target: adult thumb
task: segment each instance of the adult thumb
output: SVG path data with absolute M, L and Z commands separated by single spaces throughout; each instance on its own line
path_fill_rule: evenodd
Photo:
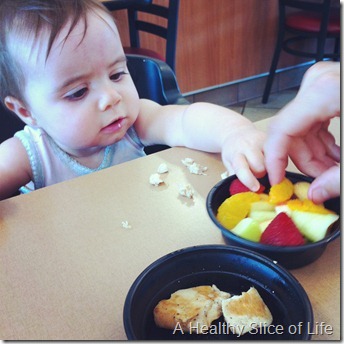
M 340 195 L 340 166 L 333 166 L 324 172 L 320 175 L 312 182 L 308 192 L 308 198 L 312 200 L 315 203 L 321 203 L 331 198 L 336 197 Z

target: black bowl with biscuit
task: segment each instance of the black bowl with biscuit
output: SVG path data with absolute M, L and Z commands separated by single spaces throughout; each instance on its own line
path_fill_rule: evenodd
M 229 188 L 231 184 L 237 177 L 233 175 L 217 183 L 210 191 L 207 197 L 206 205 L 208 213 L 211 219 L 221 231 L 224 239 L 227 244 L 242 247 L 262 254 L 276 261 L 280 264 L 289 269 L 293 269 L 302 267 L 311 263 L 318 259 L 324 252 L 328 244 L 340 236 L 340 219 L 337 220 L 330 228 L 325 237 L 321 240 L 314 242 L 307 242 L 303 245 L 297 246 L 274 246 L 248 240 L 235 234 L 230 230 L 226 229 L 219 221 L 217 217 L 217 213 L 220 206 L 230 195 Z M 300 174 L 291 172 L 286 172 L 286 177 L 294 184 L 298 182 L 304 182 L 311 183 L 313 178 Z M 339 215 L 340 213 L 340 197 L 324 202 L 325 208 L 334 212 Z M 269 191 L 270 187 L 267 175 L 259 180 L 261 184 L 265 187 L 265 193 Z
M 313 323 L 313 312 L 308 296 L 298 281 L 285 269 L 268 258 L 245 249 L 224 245 L 206 245 L 186 248 L 166 255 L 153 263 L 142 272 L 133 283 L 126 297 L 123 315 L 124 326 L 128 340 L 288 340 L 307 340 L 311 338 Z M 213 320 L 210 324 L 204 325 L 204 319 Z M 180 295 L 174 298 L 174 303 L 170 302 L 171 295 Z M 215 297 L 218 291 L 221 295 L 221 299 Z

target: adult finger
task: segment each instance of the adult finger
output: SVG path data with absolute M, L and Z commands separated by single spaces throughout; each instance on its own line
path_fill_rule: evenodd
M 340 162 L 341 151 L 340 147 L 336 144 L 334 136 L 329 132 L 326 130 L 322 130 L 320 131 L 319 132 L 319 137 L 323 143 L 326 150 L 328 156 L 335 160 L 336 162 Z
M 287 136 L 272 133 L 268 137 L 264 145 L 264 150 L 265 162 L 266 170 L 268 174 L 270 183 L 272 185 L 279 183 L 284 178 L 285 174 L 285 170 L 288 164 L 288 153 L 290 138 Z
M 308 145 L 306 141 L 300 138 L 294 140 L 289 153 L 291 159 L 294 163 L 297 168 L 302 172 L 313 177 L 317 177 L 335 164 L 334 161 L 323 154 L 314 153 L 312 147 Z
M 336 197 L 340 195 L 340 166 L 333 166 L 319 176 L 312 182 L 308 192 L 308 198 L 312 200 L 313 202 L 317 203 L 321 203 L 331 198 Z

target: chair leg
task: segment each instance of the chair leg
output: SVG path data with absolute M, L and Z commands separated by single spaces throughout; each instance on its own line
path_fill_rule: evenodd
M 321 35 L 318 39 L 317 41 L 317 45 L 316 58 L 315 57 L 316 62 L 322 61 L 324 59 L 325 47 L 326 37 L 325 35 Z
M 262 103 L 265 104 L 269 101 L 268 100 L 270 93 L 275 74 L 275 73 L 279 59 L 280 54 L 282 49 L 282 42 L 283 38 L 279 38 L 275 50 L 270 69 L 269 73 L 265 87 L 262 99 Z
M 335 57 L 332 59 L 335 61 L 340 61 L 340 39 L 341 38 L 337 37 L 335 39 L 334 49 L 334 53 Z

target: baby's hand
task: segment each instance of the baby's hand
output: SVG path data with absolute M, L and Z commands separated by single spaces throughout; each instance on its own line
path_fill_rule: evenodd
M 264 176 L 266 172 L 264 161 L 263 147 L 266 136 L 265 133 L 256 129 L 252 123 L 235 128 L 225 140 L 222 149 L 222 159 L 225 166 L 229 172 L 234 172 L 241 181 L 244 184 L 253 191 L 257 191 L 259 188 L 259 183 L 257 179 Z

